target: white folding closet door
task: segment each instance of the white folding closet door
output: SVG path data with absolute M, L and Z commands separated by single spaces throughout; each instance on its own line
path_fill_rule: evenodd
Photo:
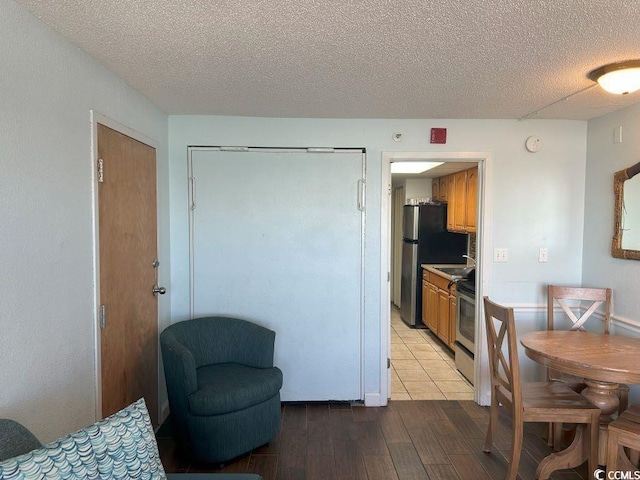
M 363 153 L 321 153 L 269 151 L 245 152 L 193 149 L 191 153 L 191 174 L 195 180 L 194 208 L 191 215 L 192 240 L 192 316 L 219 315 L 237 316 L 265 326 L 276 332 L 275 362 L 284 372 L 282 399 L 286 401 L 345 400 L 361 399 L 362 321 L 362 236 L 363 214 L 358 208 L 358 180 L 363 177 Z

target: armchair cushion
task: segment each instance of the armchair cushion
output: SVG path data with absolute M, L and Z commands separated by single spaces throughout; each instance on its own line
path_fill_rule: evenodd
M 200 367 L 197 371 L 198 390 L 189 396 L 189 405 L 191 413 L 198 416 L 206 416 L 223 414 L 244 409 L 258 404 L 277 395 L 281 389 L 283 380 L 282 372 L 277 368 L 255 368 L 233 363 L 225 363 Z

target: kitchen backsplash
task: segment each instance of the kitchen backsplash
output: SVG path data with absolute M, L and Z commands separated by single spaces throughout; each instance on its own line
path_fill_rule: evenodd
M 477 258 L 476 253 L 477 249 L 476 248 L 476 233 L 469 233 L 468 236 L 468 255 L 473 258 L 475 259 Z

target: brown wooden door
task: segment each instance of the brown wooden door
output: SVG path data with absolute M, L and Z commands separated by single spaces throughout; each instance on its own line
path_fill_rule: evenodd
M 156 192 L 156 166 L 155 149 L 102 125 L 98 125 L 98 158 L 102 161 L 103 180 L 98 187 L 100 280 L 100 304 L 104 305 L 105 321 L 100 331 L 101 361 L 102 416 L 107 416 L 121 409 L 141 397 L 145 399 L 153 424 L 157 426 L 158 402 L 158 313 L 157 300 L 151 292 L 156 281 L 157 237 Z

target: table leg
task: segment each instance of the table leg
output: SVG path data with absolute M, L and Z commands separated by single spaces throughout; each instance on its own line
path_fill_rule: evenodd
M 615 392 L 618 387 L 618 383 L 613 383 L 584 379 L 587 388 L 582 391 L 582 395 L 591 403 L 601 409 L 600 420 L 598 454 L 598 461 L 599 465 L 606 465 L 608 434 L 608 425 L 612 420 L 612 415 L 618 411 L 619 400 Z
M 580 465 L 588 459 L 589 453 L 586 441 L 588 437 L 586 431 L 586 427 L 583 423 L 576 426 L 576 432 L 573 442 L 565 449 L 544 458 L 540 463 L 535 473 L 535 478 L 539 480 L 547 480 L 552 473 L 557 470 L 562 469 L 572 468 Z

